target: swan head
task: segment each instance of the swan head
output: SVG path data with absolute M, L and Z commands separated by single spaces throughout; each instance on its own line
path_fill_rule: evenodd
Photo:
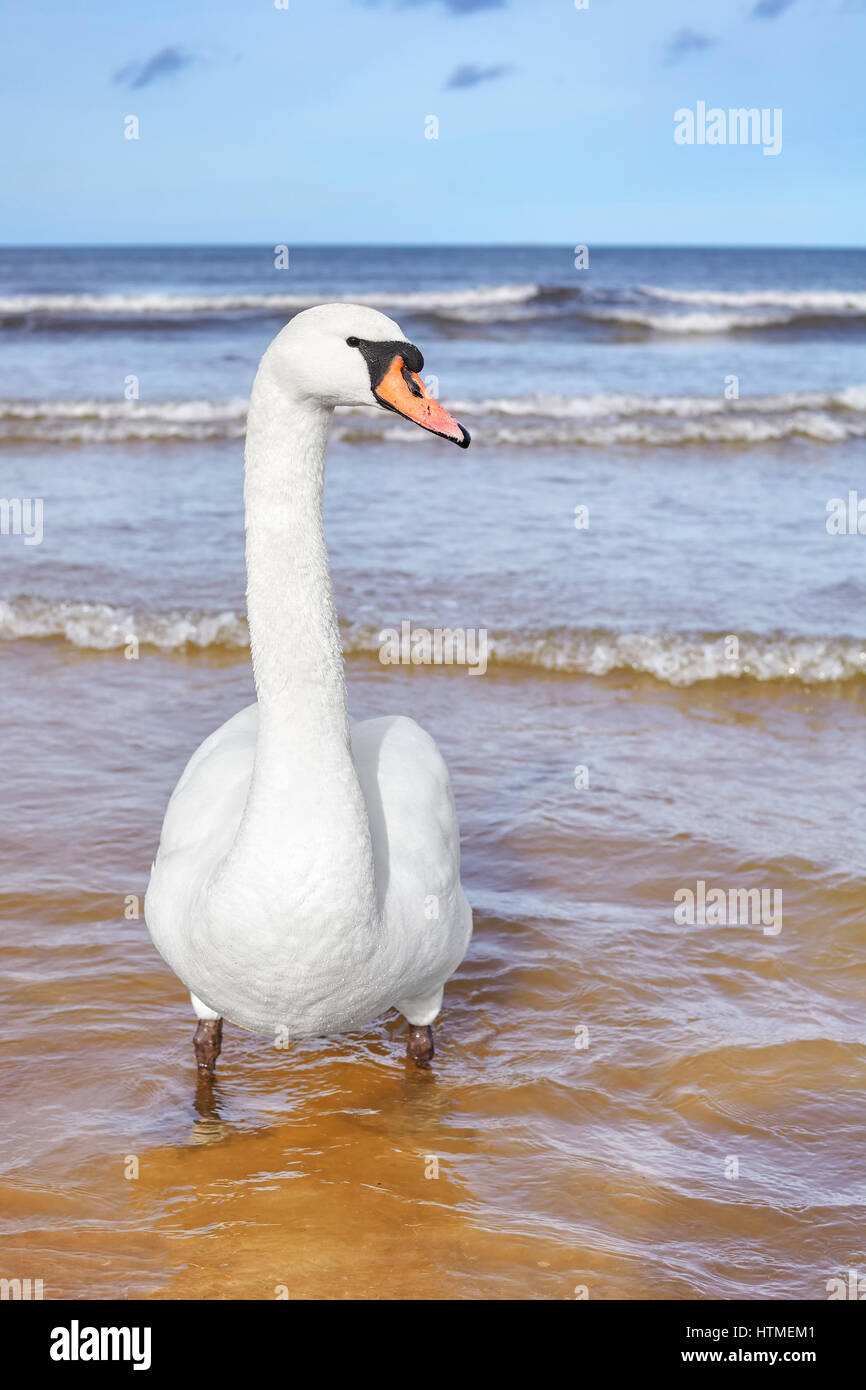
M 471 443 L 469 434 L 429 393 L 419 375 L 425 362 L 419 349 L 408 341 L 397 323 L 372 307 L 336 303 L 317 306 L 298 313 L 277 336 L 268 352 L 283 379 L 291 382 L 293 391 L 330 409 L 336 406 L 376 406 L 392 411 L 465 449 Z

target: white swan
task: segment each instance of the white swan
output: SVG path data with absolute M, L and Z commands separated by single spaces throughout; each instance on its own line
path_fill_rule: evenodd
M 302 311 L 278 334 L 262 357 L 250 400 L 245 459 L 247 603 L 257 700 L 210 735 L 191 757 L 169 801 L 145 902 L 145 918 L 155 946 L 189 990 L 197 1018 L 196 1053 L 200 1073 L 210 1075 L 220 1048 L 222 1019 L 276 1038 L 295 1039 L 361 1029 L 395 1006 L 409 1021 L 409 1053 L 423 1066 L 433 1054 L 432 1024 L 441 1007 L 444 985 L 464 957 L 471 934 L 471 912 L 460 883 L 458 827 L 448 773 L 434 741 L 413 720 L 401 716 L 349 722 L 343 664 L 322 522 L 322 496 L 327 435 L 334 406 L 379 404 L 466 448 L 470 436 L 426 391 L 418 376 L 424 361 L 393 321 L 368 307 L 332 304 Z

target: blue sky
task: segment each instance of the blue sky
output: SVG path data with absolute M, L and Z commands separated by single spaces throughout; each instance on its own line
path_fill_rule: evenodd
M 866 99 L 866 0 L 735 0 L 725 5 L 691 0 L 593 0 L 581 11 L 569 0 L 289 0 L 285 11 L 269 0 L 154 0 L 137 5 L 108 0 L 3 0 L 0 102 L 3 243 L 458 243 L 858 245 L 864 244 Z M 673 141 L 674 111 L 697 104 L 783 109 L 783 148 L 775 158 L 752 146 L 679 146 Z M 123 139 L 123 120 L 132 113 L 141 121 L 138 141 Z M 438 117 L 439 139 L 425 139 L 425 118 Z

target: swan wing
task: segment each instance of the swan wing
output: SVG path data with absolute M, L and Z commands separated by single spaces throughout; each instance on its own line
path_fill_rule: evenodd
M 206 738 L 190 758 L 172 794 L 164 818 L 160 840 L 145 901 L 145 918 L 152 937 L 164 958 L 176 969 L 173 942 L 182 931 L 190 905 L 214 866 L 226 855 L 234 840 L 246 802 L 254 762 L 258 722 L 258 705 L 254 703 L 236 714 Z
M 218 858 L 228 850 L 234 838 L 246 800 L 254 759 L 258 726 L 258 704 L 254 703 L 240 711 L 206 738 L 189 760 L 171 796 L 163 822 L 158 857 L 180 851 L 188 851 L 205 843 L 215 848 L 214 859 Z
M 441 997 L 441 988 L 465 955 L 471 935 L 471 912 L 460 883 L 460 840 L 456 810 L 447 767 L 433 738 L 410 718 L 399 716 L 363 721 L 352 726 L 352 752 L 367 806 L 380 906 L 385 924 L 392 965 L 402 980 L 392 1002 L 399 1007 L 407 999 Z

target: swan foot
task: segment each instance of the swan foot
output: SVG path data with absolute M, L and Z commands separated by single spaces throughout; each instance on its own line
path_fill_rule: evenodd
M 429 1067 L 435 1052 L 433 1031 L 431 1025 L 419 1026 L 410 1024 L 408 1032 L 407 1057 L 415 1061 L 416 1065 L 424 1068 Z
M 201 1019 L 198 1023 L 193 1040 L 198 1072 L 200 1076 L 213 1077 L 216 1060 L 221 1051 L 222 1031 L 222 1018 L 215 1019 Z

